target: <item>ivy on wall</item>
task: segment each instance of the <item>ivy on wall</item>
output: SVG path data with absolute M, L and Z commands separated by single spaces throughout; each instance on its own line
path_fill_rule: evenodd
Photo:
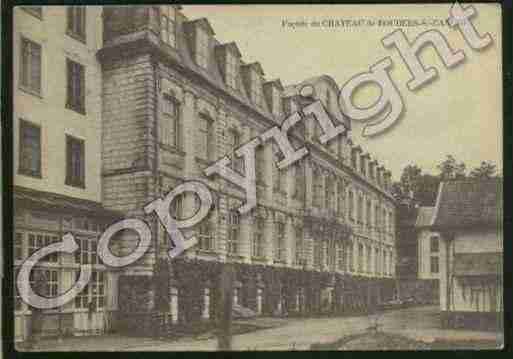
M 334 290 L 333 301 L 329 309 L 331 313 L 365 311 L 369 285 L 377 285 L 392 288 L 394 284 L 392 279 L 371 279 L 364 277 L 283 267 L 238 263 L 232 263 L 236 281 L 240 282 L 239 295 L 239 303 L 255 311 L 257 310 L 257 289 L 262 287 L 262 315 L 274 315 L 281 300 L 282 311 L 292 315 L 319 315 L 326 309 L 321 302 L 321 291 L 329 286 Z M 171 261 L 164 259 L 158 261 L 155 270 L 155 274 L 150 282 L 137 276 L 125 277 L 120 286 L 120 304 L 128 299 L 129 303 L 119 308 L 123 311 L 132 312 L 150 311 L 169 312 L 170 290 L 171 285 L 178 290 L 178 324 L 185 326 L 201 321 L 205 303 L 204 298 L 205 288 L 210 288 L 210 306 L 209 310 L 211 321 L 216 320 L 221 270 L 226 263 L 185 258 L 176 258 Z M 298 288 L 303 288 L 302 313 L 296 310 Z M 155 292 L 154 307 L 148 307 L 151 303 L 144 294 L 145 291 Z M 383 294 L 383 300 L 390 295 Z M 143 299 L 143 303 L 134 303 Z

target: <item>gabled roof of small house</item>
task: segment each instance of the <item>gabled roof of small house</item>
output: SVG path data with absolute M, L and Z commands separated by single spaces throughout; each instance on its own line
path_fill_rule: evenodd
M 416 217 L 415 227 L 418 228 L 428 227 L 431 225 L 435 207 L 433 206 L 430 207 L 426 206 L 422 206 L 418 208 L 417 219 Z
M 438 228 L 460 228 L 474 226 L 499 226 L 502 221 L 503 198 L 503 182 L 502 178 L 492 178 L 483 180 L 463 180 L 443 182 L 440 185 L 433 218 L 432 222 L 432 226 Z

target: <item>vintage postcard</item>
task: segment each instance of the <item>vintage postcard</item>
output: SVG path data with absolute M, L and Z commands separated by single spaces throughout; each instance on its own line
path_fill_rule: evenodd
M 12 51 L 14 218 L 11 259 L 13 279 L 12 305 L 13 345 L 17 351 L 238 351 L 499 349 L 503 347 L 502 42 L 501 4 L 272 5 L 178 5 L 171 1 L 169 5 L 107 6 L 22 6 L 13 9 Z

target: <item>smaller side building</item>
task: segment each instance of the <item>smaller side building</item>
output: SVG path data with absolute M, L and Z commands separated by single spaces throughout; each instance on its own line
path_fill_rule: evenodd
M 502 260 L 503 252 L 502 211 L 503 205 L 502 194 L 503 182 L 499 177 L 485 180 L 441 182 L 430 229 L 439 232 L 440 303 L 442 326 L 455 328 L 501 330 L 503 323 L 503 279 Z
M 415 224 L 415 228 L 417 236 L 417 276 L 419 281 L 423 282 L 425 290 L 423 294 L 423 299 L 427 302 L 431 303 L 438 302 L 439 298 L 439 281 L 440 257 L 439 233 L 433 231 L 430 227 L 432 220 L 435 207 L 431 206 L 422 206 L 418 208 L 417 217 Z

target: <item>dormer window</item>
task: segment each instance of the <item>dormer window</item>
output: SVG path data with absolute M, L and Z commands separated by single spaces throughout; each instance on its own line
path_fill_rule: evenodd
M 197 27 L 196 30 L 196 52 L 195 50 L 196 61 L 198 65 L 204 68 L 207 68 L 208 62 L 209 37 L 208 33 L 201 27 Z
M 226 53 L 226 81 L 227 85 L 234 89 L 238 88 L 237 87 L 237 83 L 238 67 L 238 60 L 236 56 L 228 50 Z
M 160 32 L 161 40 L 165 43 L 173 47 L 176 47 L 176 42 L 175 9 L 171 6 L 160 6 L 161 21 Z
M 261 106 L 262 104 L 262 87 L 260 75 L 255 71 L 252 71 L 251 80 L 251 97 L 253 101 L 257 106 Z

